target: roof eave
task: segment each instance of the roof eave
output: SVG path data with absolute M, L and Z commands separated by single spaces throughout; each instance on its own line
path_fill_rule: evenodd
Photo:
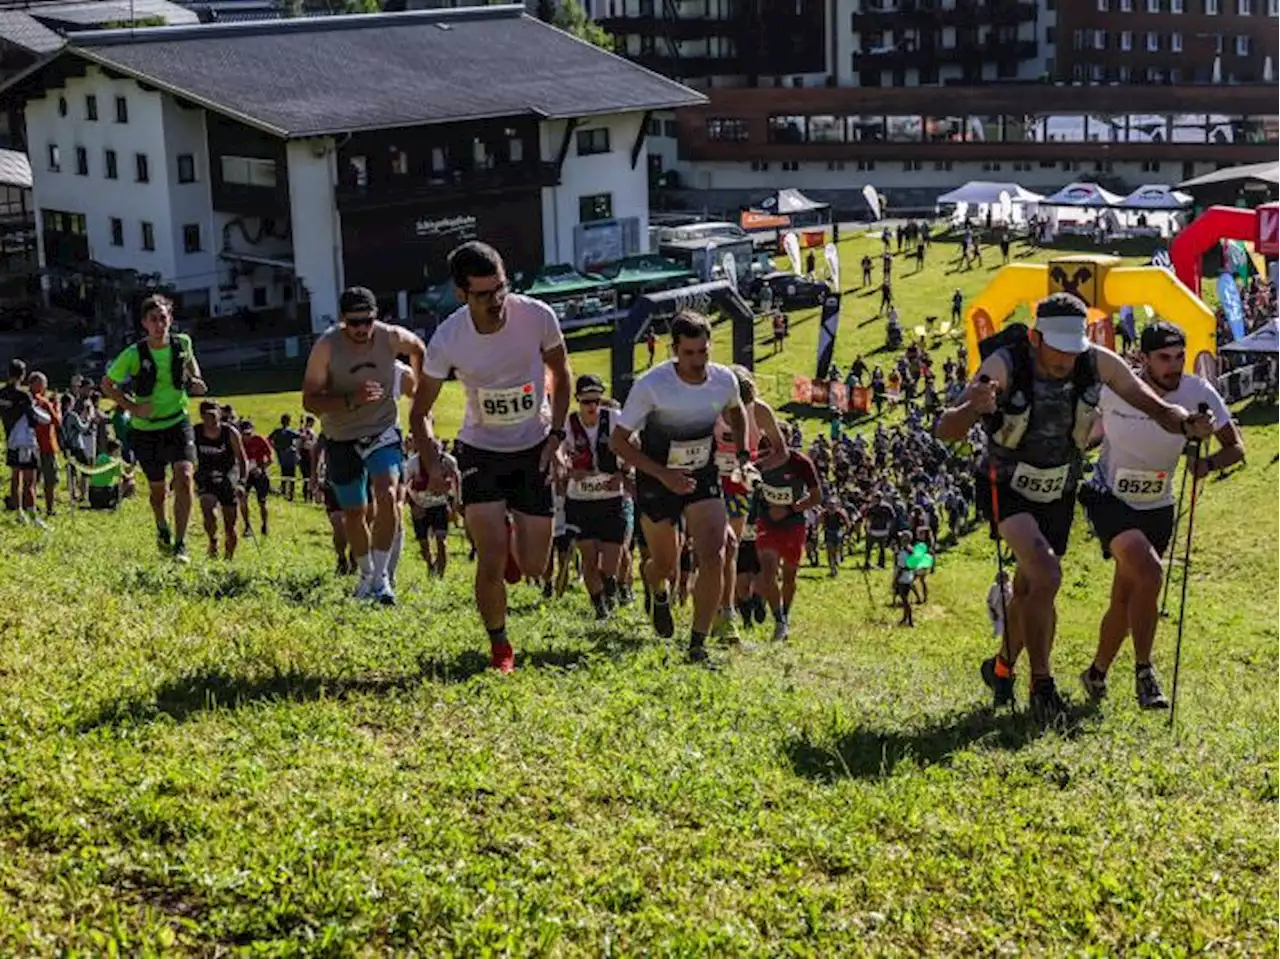
M 703 105 L 708 101 L 703 97 L 698 99 L 686 99 L 675 101 L 652 103 L 622 107 L 605 108 L 592 111 L 572 111 L 561 114 L 546 114 L 544 118 L 557 120 L 578 117 L 601 116 L 626 113 L 640 113 L 659 110 L 673 110 L 678 108 Z

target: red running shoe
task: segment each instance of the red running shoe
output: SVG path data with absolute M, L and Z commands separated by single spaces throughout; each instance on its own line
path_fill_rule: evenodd
M 507 640 L 491 642 L 491 653 L 490 666 L 501 673 L 508 674 L 514 672 L 514 649 Z

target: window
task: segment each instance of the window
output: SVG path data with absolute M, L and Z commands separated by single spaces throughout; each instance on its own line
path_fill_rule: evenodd
M 123 235 L 123 222 L 121 218 L 115 217 L 110 217 L 110 226 L 111 246 L 122 247 L 124 242 Z
M 1065 160 L 1060 162 L 1063 172 L 1077 172 L 1079 169 L 1079 162 L 1077 161 Z
M 1094 172 L 1099 173 L 1111 173 L 1113 168 L 1111 161 L 1095 161 L 1094 166 Z
M 390 150 L 390 169 L 392 174 L 400 176 L 408 174 L 409 164 L 407 152 L 391 145 Z M 477 166 L 482 166 L 482 164 L 477 164 Z
M 1237 0 L 1237 15 L 1243 17 L 1252 15 L 1252 0 Z
M 1250 55 L 1251 43 L 1251 38 L 1247 35 L 1238 35 L 1235 39 L 1235 52 L 1237 56 L 1244 57 Z
M 274 188 L 277 184 L 276 165 L 274 160 L 250 157 L 222 156 L 220 164 L 223 184 Z
M 76 173 L 80 176 L 88 176 L 88 161 L 86 148 L 77 146 L 75 149 L 76 155 Z
M 1106 72 L 1104 67 L 1100 64 L 1092 64 L 1089 69 L 1089 78 L 1092 83 L 1100 83 L 1104 81 Z
M 68 107 L 66 99 L 64 96 L 59 96 L 58 101 L 58 113 L 60 117 L 66 117 L 68 112 Z
M 1161 168 L 1161 163 L 1157 160 L 1147 160 L 1142 162 L 1142 172 L 1147 173 L 1159 173 Z
M 1204 11 L 1205 15 L 1214 16 L 1218 15 L 1220 11 L 1220 0 L 1204 0 Z
M 196 181 L 194 157 L 192 154 L 180 154 L 177 158 L 177 170 L 178 182 L 184 184 L 194 183 Z
M 1013 164 L 1013 168 L 1015 172 L 1030 172 L 1032 169 L 1032 165 L 1030 161 L 1015 161 Z
M 732 118 L 708 118 L 706 122 L 706 131 L 707 139 L 712 141 L 733 142 L 746 142 L 748 138 L 748 131 L 747 120 Z
M 893 142 L 920 142 L 923 134 L 923 125 L 921 116 L 907 115 L 900 116 L 887 116 L 886 121 L 886 131 L 889 140 Z
M 1213 36 L 1214 42 L 1214 50 L 1215 54 L 1220 55 L 1225 52 L 1225 36 L 1222 34 L 1216 34 Z
M 604 154 L 610 152 L 610 130 L 606 127 L 602 127 L 576 131 L 577 154 L 581 156 Z
M 1182 14 L 1185 12 L 1184 7 L 1184 0 L 1171 0 L 1170 5 L 1170 11 L 1174 14 Z
M 647 135 L 652 136 L 658 136 L 662 135 L 662 121 L 658 118 L 652 116 L 646 126 Z
M 1122 51 L 1131 51 L 1133 43 L 1133 33 L 1129 30 L 1122 30 L 1119 36 L 1119 49 Z
M 1160 48 L 1160 41 L 1159 34 L 1155 32 L 1147 32 L 1145 39 L 1145 47 L 1148 52 L 1157 52 Z
M 807 117 L 800 115 L 780 115 L 768 117 L 768 142 L 786 144 L 800 144 L 806 141 Z
M 1147 0 L 1146 7 L 1148 13 L 1157 14 L 1161 12 L 1161 0 Z
M 662 136 L 674 139 L 678 138 L 679 128 L 678 122 L 674 120 L 663 120 Z
M 155 251 L 155 242 L 154 227 L 152 223 L 147 221 L 141 221 L 141 242 L 143 251 Z
M 613 219 L 612 193 L 602 193 L 579 197 L 579 221 L 583 223 L 601 220 Z
M 122 96 L 115 97 L 115 118 L 117 123 L 123 124 L 128 123 L 128 101 L 126 97 Z
M 830 172 L 843 172 L 845 169 L 845 161 L 839 161 L 833 160 L 827 162 L 827 170 Z
M 1041 160 L 1039 163 L 1039 169 L 1056 169 L 1057 165 L 1057 161 L 1051 160 Z
M 201 248 L 201 233 L 199 224 L 185 224 L 183 227 L 183 234 L 184 252 L 188 254 L 200 252 Z
M 798 172 L 799 166 L 798 161 L 782 161 L 781 168 L 783 172 Z
M 142 153 L 137 153 L 135 156 L 135 174 L 136 182 L 141 183 L 145 183 L 149 182 L 149 163 L 147 155 Z
M 839 143 L 844 141 L 844 125 L 841 118 L 833 115 L 817 115 L 808 117 L 809 143 Z
M 1130 83 L 1132 79 L 1132 75 L 1131 68 L 1126 65 L 1122 65 L 1117 68 L 1117 78 L 1120 83 Z
M 508 153 L 508 162 L 512 164 L 523 164 L 524 143 L 523 139 L 515 128 L 510 128 L 503 131 L 506 138 Z
M 1267 9 L 1267 15 L 1274 18 L 1280 16 L 1280 0 L 1268 0 Z
M 934 161 L 933 167 L 935 171 L 943 172 L 941 171 L 950 172 L 953 168 L 953 161 L 947 160 L 940 160 L 938 161 Z
M 1109 12 L 1110 6 L 1109 0 L 1097 0 L 1097 8 L 1098 12 Z
M 1107 31 L 1099 29 L 1093 30 L 1093 45 L 1094 49 L 1099 51 L 1107 49 L 1108 43 L 1108 36 Z
M 1120 11 L 1126 13 L 1132 12 L 1133 6 L 1133 0 L 1120 0 Z
M 859 172 L 870 172 L 875 170 L 875 160 L 859 160 L 857 164 L 857 168 Z
M 86 95 L 85 100 L 85 118 L 89 121 L 98 121 L 98 107 L 96 95 Z
M 752 160 L 750 166 L 751 172 L 769 172 L 769 163 L 766 161 Z
M 1175 32 L 1170 35 L 1170 51 L 1177 53 L 1182 52 L 1183 46 L 1183 35 L 1179 32 Z
M 847 120 L 847 134 L 849 142 L 884 142 L 886 135 L 884 118 L 880 116 L 849 116 Z
M 1002 166 L 1001 162 L 997 161 L 984 161 L 982 165 L 983 172 L 997 172 L 1001 170 Z
M 115 150 L 111 149 L 104 150 L 105 172 L 106 179 L 114 180 L 118 178 L 117 154 Z
M 258 286 L 253 288 L 252 297 L 252 304 L 254 308 L 260 309 L 267 307 L 268 297 L 268 292 L 266 287 Z
M 917 160 L 908 160 L 903 161 L 902 168 L 903 172 L 917 172 L 922 170 L 923 166 L 922 162 Z
M 60 172 L 61 168 L 60 155 L 59 147 L 55 144 L 49 144 L 47 150 L 48 166 L 49 172 Z
M 1078 28 L 1073 31 L 1073 43 L 1072 41 L 1073 50 L 1079 51 L 1085 48 L 1086 31 L 1082 28 Z

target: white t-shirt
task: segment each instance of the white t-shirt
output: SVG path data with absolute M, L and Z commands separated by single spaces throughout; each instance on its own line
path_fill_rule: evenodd
M 405 478 L 408 488 L 408 495 L 413 504 L 422 510 L 449 505 L 449 496 L 445 494 L 435 494 L 426 488 L 426 477 L 422 468 L 419 455 L 414 453 L 405 464 Z M 446 453 L 441 456 L 441 468 L 449 473 L 456 473 L 458 469 L 456 459 L 450 454 Z
M 737 379 L 728 367 L 714 363 L 707 364 L 704 382 L 696 384 L 687 383 L 677 375 L 674 359 L 652 368 L 636 381 L 617 420 L 618 425 L 630 431 L 641 431 L 640 449 L 648 456 L 664 466 L 692 471 L 700 469 L 713 462 L 716 421 L 730 407 L 742 408 Z
M 1104 439 L 1092 482 L 1136 509 L 1145 510 L 1173 505 L 1173 474 L 1187 441 L 1181 434 L 1169 433 L 1148 417 L 1128 404 L 1110 389 L 1103 387 L 1100 401 Z M 1216 430 L 1230 422 L 1230 411 L 1214 387 L 1196 374 L 1183 374 L 1178 388 L 1164 396 L 1165 401 L 1194 412 L 1202 402 L 1207 404 Z
M 545 388 L 544 353 L 565 345 L 555 314 L 545 303 L 523 296 L 510 293 L 504 303 L 505 324 L 492 334 L 479 334 L 472 321 L 468 307 L 462 306 L 442 322 L 427 347 L 423 373 L 435 379 L 446 379 L 453 370 L 466 391 L 466 409 L 458 440 L 480 449 L 499 452 L 514 452 L 529 449 L 544 441 L 550 428 L 551 411 Z

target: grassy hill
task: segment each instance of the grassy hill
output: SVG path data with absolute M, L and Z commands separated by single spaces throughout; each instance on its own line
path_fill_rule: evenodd
M 407 547 L 396 610 L 356 605 L 332 574 L 325 517 L 314 507 L 278 503 L 271 537 L 242 545 L 234 565 L 200 559 L 180 569 L 155 556 L 146 502 L 131 500 L 119 516 L 66 512 L 46 534 L 0 519 L 0 955 L 97 954 L 689 956 L 1275 954 L 1277 947 L 1277 456 L 1275 409 L 1242 411 L 1249 465 L 1205 487 L 1198 511 L 1176 735 L 1133 703 L 1128 648 L 1113 667 L 1112 699 L 1065 737 L 991 711 L 976 666 L 991 647 L 983 600 L 994 569 L 989 541 L 977 534 L 941 556 L 915 630 L 894 628 L 886 573 L 803 571 L 791 642 L 715 652 L 716 671 L 684 666 L 677 644 L 655 640 L 637 611 L 599 628 L 580 588 L 551 605 L 523 585 L 512 596 L 516 675 L 490 675 L 460 542 L 446 580 L 433 582 Z M 1080 520 L 1066 562 L 1055 663 L 1063 686 L 1080 702 L 1075 675 L 1088 664 L 1112 575 Z M 897 287 L 905 322 L 945 310 L 953 285 L 974 292 L 989 274 L 949 275 L 938 265 Z M 758 367 L 768 395 L 785 398 L 794 372 L 812 373 L 817 321 L 800 313 L 785 354 Z M 864 298 L 848 296 L 837 360 L 842 366 L 883 339 Z M 265 421 L 298 408 L 297 393 L 236 394 L 236 407 Z M 1156 663 L 1170 680 L 1176 617 L 1161 625 Z M 440 426 L 456 429 L 460 396 L 450 386 Z M 608 371 L 602 354 L 574 354 L 575 369 Z M 844 251 L 847 278 L 860 255 L 855 240 Z

